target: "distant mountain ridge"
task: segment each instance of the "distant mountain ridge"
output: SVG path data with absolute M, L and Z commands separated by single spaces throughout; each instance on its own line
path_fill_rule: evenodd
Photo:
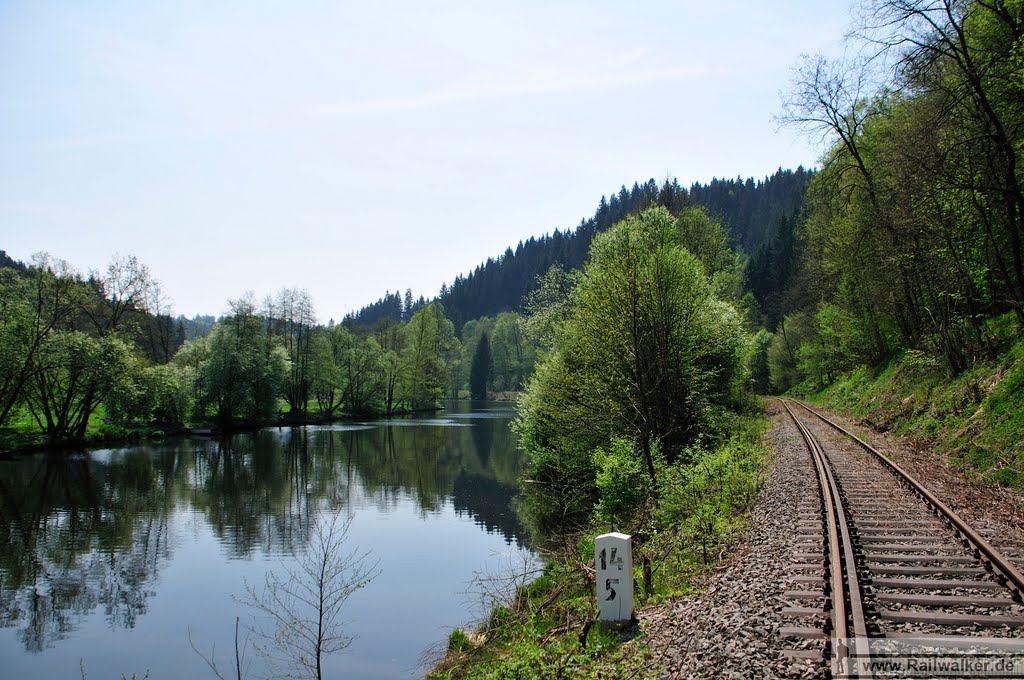
M 584 220 L 573 230 L 556 230 L 551 234 L 527 239 L 496 257 L 490 257 L 468 274 L 457 276 L 450 286 L 444 285 L 436 298 L 443 304 L 447 315 L 459 330 L 469 320 L 520 308 L 523 298 L 532 289 L 538 276 L 557 264 L 567 271 L 583 267 L 593 237 L 628 216 L 654 204 L 662 205 L 674 213 L 688 206 L 702 206 L 726 225 L 734 245 L 749 253 L 773 253 L 779 249 L 766 246 L 777 239 L 789 240 L 801 209 L 807 184 L 815 172 L 800 167 L 795 170 L 779 170 L 764 179 L 713 179 L 707 184 L 694 183 L 688 189 L 671 180 L 659 186 L 652 178 L 643 184 L 637 182 L 629 189 L 623 186 L 609 197 L 602 196 L 593 217 Z M 347 316 L 345 322 L 354 325 L 371 325 L 383 318 L 395 320 L 407 319 L 416 308 L 427 301 L 422 297 L 414 301 L 408 290 L 404 297 L 395 291 Z M 768 265 L 762 256 L 757 265 L 762 268 Z

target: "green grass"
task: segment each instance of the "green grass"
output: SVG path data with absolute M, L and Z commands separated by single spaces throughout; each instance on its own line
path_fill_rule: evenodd
M 100 404 L 90 418 L 83 441 L 73 444 L 84 446 L 107 444 L 114 442 L 129 442 L 147 439 L 160 439 L 165 433 L 161 428 L 150 426 L 140 426 L 124 427 L 104 422 L 107 414 L 105 406 Z M 25 408 L 14 415 L 6 427 L 0 428 L 0 452 L 24 451 L 46 448 L 49 443 L 38 424 Z
M 496 598 L 490 615 L 473 633 L 457 629 L 451 634 L 446 655 L 428 677 L 439 679 L 620 678 L 657 677 L 660 671 L 642 634 L 621 634 L 595 624 L 594 536 L 609 529 L 595 523 L 588 532 L 562 539 L 560 548 L 549 556 L 542 572 L 532 582 L 521 586 L 505 599 Z M 749 529 L 749 513 L 765 472 L 769 451 L 763 440 L 769 422 L 763 415 L 736 417 L 732 435 L 717 450 L 703 452 L 692 466 L 666 475 L 657 510 L 648 515 L 640 531 L 617 527 L 634 535 L 635 604 L 638 609 L 694 592 L 707 574 L 728 554 Z M 652 591 L 646 592 L 642 564 L 648 558 L 652 577 Z
M 475 633 L 457 629 L 450 634 L 446 657 L 428 677 L 436 680 L 446 678 L 502 679 L 603 677 L 612 678 L 629 676 L 642 677 L 648 654 L 638 639 L 625 645 L 619 634 L 593 624 L 595 613 L 592 579 L 581 565 L 579 550 L 570 548 L 548 562 L 540 576 L 530 584 L 519 587 L 510 599 L 496 607 Z
M 1002 340 L 1005 351 L 995 357 L 982 360 L 957 377 L 949 378 L 938 363 L 918 353 L 908 352 L 877 369 L 862 368 L 808 397 L 812 402 L 830 407 L 866 421 L 875 427 L 918 439 L 971 475 L 984 482 L 1024 490 L 1024 339 L 1005 318 L 993 321 L 993 329 Z

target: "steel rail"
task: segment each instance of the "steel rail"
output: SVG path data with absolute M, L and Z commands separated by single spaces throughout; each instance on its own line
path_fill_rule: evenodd
M 852 439 L 882 462 L 897 478 L 906 484 L 923 499 L 939 514 L 965 539 L 973 546 L 973 550 L 983 555 L 985 560 L 1016 594 L 1015 599 L 1020 600 L 1024 595 L 1024 576 L 1014 563 L 989 543 L 964 520 L 930 491 L 899 466 L 861 438 L 831 420 L 822 414 L 798 400 L 793 401 L 829 425 Z
M 849 532 L 845 510 L 838 486 L 823 450 L 818 442 L 806 427 L 796 416 L 784 400 L 780 400 L 800 432 L 809 450 L 816 469 L 822 501 L 824 505 L 827 532 L 832 632 L 831 639 L 831 670 L 833 678 L 871 677 L 866 673 L 858 673 L 850 663 L 848 642 L 853 638 L 857 659 L 866 659 L 869 653 L 868 637 L 853 545 Z M 854 629 L 851 637 L 847 617 L 847 612 Z M 844 583 L 844 570 L 847 578 Z

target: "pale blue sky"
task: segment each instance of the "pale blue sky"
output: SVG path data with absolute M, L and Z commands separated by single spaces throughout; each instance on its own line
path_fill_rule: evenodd
M 400 288 L 431 297 L 446 281 L 524 238 L 574 226 L 592 213 L 601 195 L 638 181 L 676 177 L 684 184 L 719 177 L 763 177 L 778 168 L 815 165 L 820 149 L 794 130 L 777 131 L 771 120 L 798 54 L 835 50 L 849 20 L 849 0 L 602 2 L 404 2 L 177 0 L 172 2 L 0 0 L 0 247 L 19 260 L 45 250 L 84 270 L 103 267 L 114 252 L 135 254 L 152 269 L 182 314 L 222 313 L 228 300 L 251 289 L 259 296 L 286 286 L 309 288 L 324 322 Z

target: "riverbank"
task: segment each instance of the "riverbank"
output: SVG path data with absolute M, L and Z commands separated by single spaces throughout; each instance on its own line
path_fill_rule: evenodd
M 342 633 L 356 638 L 345 651 L 324 656 L 324 677 L 413 678 L 423 650 L 443 642 L 447 627 L 473 616 L 464 593 L 475 572 L 494 573 L 529 556 L 526 537 L 510 506 L 522 461 L 509 428 L 511 409 L 463 403 L 450 405 L 444 415 L 373 421 L 366 426 L 268 429 L 231 438 L 230 446 L 209 437 L 171 438 L 162 443 L 99 449 L 75 455 L 31 455 L 0 464 L 0 480 L 5 506 L 0 554 L 10 605 L 0 618 L 0 656 L 5 662 L 0 677 L 77 677 L 81 658 L 91 678 L 119 678 L 123 672 L 150 670 L 151 678 L 214 677 L 190 646 L 189 635 L 203 653 L 233 649 L 236 617 L 240 617 L 239 642 L 248 649 L 249 677 L 282 677 L 252 650 L 251 626 L 263 623 L 243 601 L 247 583 L 262 585 L 267 574 L 291 574 L 316 545 L 313 527 L 337 514 L 353 522 L 343 555 L 371 554 L 382 573 L 345 602 Z M 117 585 L 118 606 L 108 607 L 111 583 Z M 230 667 L 230 659 L 218 654 L 218 661 Z
M 268 427 L 298 427 L 345 422 L 356 422 L 367 419 L 414 416 L 441 411 L 443 406 L 430 409 L 396 411 L 390 414 L 345 414 L 330 416 L 308 416 L 301 418 L 294 418 L 284 414 L 277 418 L 266 422 L 236 423 L 229 426 L 218 425 L 208 421 L 191 423 L 184 426 L 167 428 L 156 426 L 120 426 L 107 423 L 91 424 L 83 438 L 51 441 L 36 427 L 26 424 L 13 427 L 0 428 L 0 458 L 8 459 L 19 456 L 45 452 L 54 453 L 71 453 L 102 446 L 119 446 L 159 441 L 172 436 L 193 436 L 216 437 L 256 431 Z
M 739 548 L 750 530 L 752 509 L 762 483 L 771 472 L 771 462 L 765 440 L 769 419 L 760 414 L 737 417 L 732 435 L 714 451 L 702 451 L 684 474 L 663 473 L 658 507 L 634 527 L 611 527 L 594 522 L 585 533 L 562 537 L 556 548 L 547 551 L 544 569 L 485 586 L 492 606 L 489 616 L 473 630 L 455 630 L 449 638 L 447 649 L 427 676 L 434 679 L 596 677 L 656 677 L 669 664 L 650 630 L 651 608 L 669 606 L 683 596 L 699 591 L 710 575 Z M 616 528 L 633 534 L 637 616 L 641 624 L 620 633 L 606 630 L 596 623 L 593 536 Z

